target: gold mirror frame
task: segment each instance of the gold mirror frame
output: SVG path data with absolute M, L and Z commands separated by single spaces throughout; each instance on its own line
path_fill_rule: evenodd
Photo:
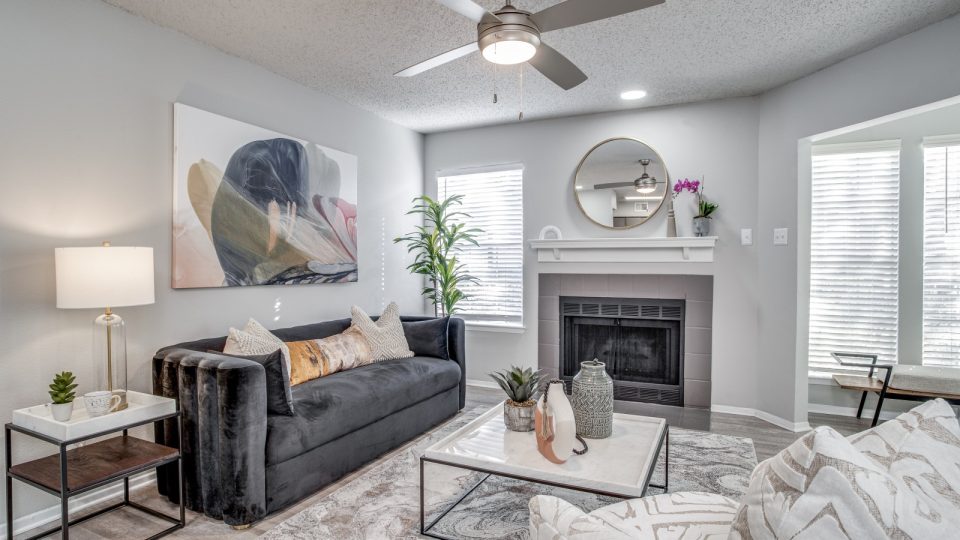
M 669 180 L 669 173 L 665 162 L 662 157 L 656 149 L 644 141 L 631 137 L 619 136 L 609 138 L 602 141 L 590 148 L 578 163 L 575 174 L 572 189 L 574 194 L 574 198 L 580 211 L 591 223 L 610 230 L 628 230 L 642 225 L 657 215 L 657 214 L 663 206 L 664 202 L 670 195 Z M 663 165 L 664 175 L 664 182 L 667 182 L 663 198 L 658 202 L 657 206 L 648 216 L 638 223 L 622 226 L 609 226 L 598 222 L 591 217 L 581 205 L 579 193 L 576 188 L 581 172 L 582 167 L 591 154 L 596 150 L 603 145 L 612 142 L 621 140 L 635 142 L 643 145 L 650 149 L 657 157 Z

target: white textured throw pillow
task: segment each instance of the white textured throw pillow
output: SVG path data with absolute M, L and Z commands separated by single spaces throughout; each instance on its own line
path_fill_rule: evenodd
M 230 327 L 224 350 L 225 354 L 250 355 L 270 354 L 279 349 L 282 353 L 287 369 L 287 373 L 290 374 L 290 354 L 287 345 L 279 338 L 254 319 L 250 318 L 242 330 Z
M 357 329 L 370 345 L 374 362 L 378 362 L 383 360 L 414 357 L 414 353 L 409 348 L 399 316 L 399 308 L 395 302 L 391 302 L 380 317 L 375 323 L 361 308 L 355 306 L 351 308 L 352 327 Z
M 773 540 L 783 538 L 802 540 L 845 538 L 951 538 L 960 527 L 956 492 L 946 488 L 946 482 L 936 482 L 937 472 L 926 471 L 928 478 L 919 481 L 929 482 L 928 494 L 919 493 L 875 458 L 864 453 L 830 427 L 818 427 L 772 458 L 760 464 L 753 472 L 750 485 L 732 525 L 731 539 Z M 909 459 L 925 463 L 927 457 L 919 452 Z

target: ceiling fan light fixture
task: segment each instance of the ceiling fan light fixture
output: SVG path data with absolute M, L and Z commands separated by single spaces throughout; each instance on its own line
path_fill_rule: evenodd
M 643 194 L 647 194 L 652 193 L 656 190 L 656 186 L 657 182 L 655 178 L 648 177 L 646 178 L 642 178 L 637 180 L 635 184 L 635 189 L 637 193 Z
M 479 42 L 483 57 L 493 63 L 503 65 L 513 65 L 529 61 L 535 55 L 541 40 L 533 33 L 522 30 L 505 30 L 498 32 L 492 33 L 482 37 Z
M 620 94 L 621 99 L 629 101 L 641 99 L 647 96 L 647 92 L 643 90 L 628 90 L 630 91 L 625 91 Z

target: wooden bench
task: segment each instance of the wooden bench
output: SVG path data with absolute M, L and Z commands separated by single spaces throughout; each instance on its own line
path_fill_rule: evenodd
M 869 370 L 867 375 L 834 374 L 833 379 L 841 388 L 862 392 L 856 418 L 861 418 L 866 398 L 869 392 L 877 394 L 878 398 L 872 425 L 877 426 L 882 405 L 885 398 L 900 399 L 916 401 L 925 401 L 931 399 L 941 398 L 954 405 L 960 405 L 960 393 L 948 393 L 922 392 L 911 390 L 899 389 L 889 386 L 890 378 L 895 364 L 877 364 L 877 355 L 871 354 L 835 352 L 831 355 L 843 366 L 865 368 Z M 874 371 L 884 371 L 883 377 L 874 376 Z

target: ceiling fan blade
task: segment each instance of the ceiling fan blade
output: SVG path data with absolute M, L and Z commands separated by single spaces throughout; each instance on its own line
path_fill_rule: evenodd
M 450 9 L 470 19 L 476 23 L 500 22 L 500 18 L 472 1 L 473 0 L 435 0 Z
M 565 90 L 569 90 L 585 81 L 587 77 L 581 70 L 562 54 L 544 43 L 541 43 L 534 57 L 527 62 L 553 82 Z
M 473 42 L 468 44 L 446 52 L 395 73 L 395 76 L 402 77 L 409 77 L 414 76 L 431 69 L 460 58 L 478 50 L 477 42 Z
M 594 190 L 598 190 L 615 188 L 626 187 L 632 187 L 636 184 L 632 181 L 630 182 L 619 182 L 611 183 L 595 184 L 593 187 Z
M 574 26 L 603 19 L 617 16 L 635 11 L 663 3 L 666 0 L 567 0 L 531 15 L 531 17 L 543 33 L 544 32 Z

